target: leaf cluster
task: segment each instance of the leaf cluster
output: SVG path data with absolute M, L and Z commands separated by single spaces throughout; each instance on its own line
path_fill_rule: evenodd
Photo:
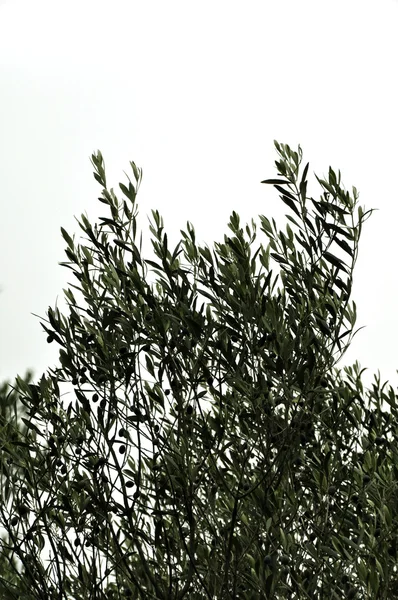
M 99 199 L 111 212 L 93 227 L 84 214 L 78 222 L 89 243 L 80 245 L 62 228 L 69 268 L 77 281 L 64 291 L 70 312 L 67 316 L 50 307 L 42 325 L 49 341 L 59 344 L 59 367 L 47 371 L 35 385 L 18 378 L 15 386 L 26 408 L 25 429 L 17 441 L 3 428 L 1 465 L 10 460 L 16 471 L 2 471 L 1 525 L 9 531 L 6 551 L 21 560 L 21 571 L 11 564 L 12 578 L 2 574 L 1 585 L 8 598 L 176 599 L 301 598 L 393 598 L 396 577 L 397 499 L 396 397 L 391 387 L 386 393 L 378 378 L 372 390 L 364 390 L 358 363 L 341 371 L 335 367 L 355 335 L 356 307 L 350 296 L 362 225 L 369 213 L 357 206 L 358 191 L 346 192 L 331 167 L 327 179 L 316 178 L 323 191 L 319 201 L 307 196 L 308 164 L 301 169 L 302 153 L 276 141 L 278 178 L 262 182 L 273 185 L 291 211 L 285 231 L 278 231 L 274 220 L 260 215 L 261 229 L 269 241 L 252 254 L 257 225 L 241 227 L 239 215 L 233 210 L 223 243 L 216 243 L 214 250 L 196 245 L 195 230 L 189 221 L 177 247 L 171 250 L 159 211 L 153 211 L 150 228 L 156 260 L 144 259 L 136 243 L 136 197 L 143 173 L 131 162 L 135 183 L 121 184 L 122 201 L 107 186 L 102 153 L 93 154 L 94 176 L 103 189 Z M 59 385 L 71 383 L 74 397 L 64 406 Z M 47 540 L 51 556 L 46 567 L 41 555 Z M 147 282 L 148 266 L 158 276 L 155 286 Z M 271 259 L 281 270 L 274 278 Z

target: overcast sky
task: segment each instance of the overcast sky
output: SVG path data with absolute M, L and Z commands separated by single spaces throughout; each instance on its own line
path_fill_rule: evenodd
M 398 100 L 397 69 L 398 47 L 398 3 L 394 0 L 367 0 L 189 1 L 42 1 L 0 0 L 0 189 L 1 207 L 0 332 L 0 381 L 33 369 L 35 378 L 58 362 L 58 346 L 46 344 L 46 336 L 33 312 L 44 317 L 48 306 L 65 307 L 62 289 L 75 282 L 70 271 L 57 263 L 66 260 L 60 227 L 80 236 L 75 218 L 86 212 L 91 222 L 108 215 L 106 207 L 98 202 L 100 187 L 93 178 L 90 155 L 99 148 L 104 155 L 109 183 L 116 189 L 132 159 L 143 169 L 143 181 L 138 199 L 145 257 L 152 258 L 148 217 L 153 209 L 159 209 L 174 248 L 188 220 L 193 223 L 200 245 L 222 242 L 232 210 L 237 211 L 244 224 L 254 218 L 258 225 L 259 241 L 268 242 L 260 230 L 259 213 L 276 219 L 279 228 L 285 228 L 287 210 L 273 190 L 259 181 L 276 175 L 273 139 L 301 148 L 312 172 L 326 175 L 329 165 L 341 170 L 345 187 L 357 186 L 362 207 L 378 209 L 364 225 L 352 296 L 358 307 L 357 327 L 364 325 L 340 365 L 358 361 L 368 369 L 363 378 L 368 385 L 379 367 L 382 378 L 397 386 L 397 282 L 396 255 Z M 312 176 L 309 194 L 317 197 L 320 190 Z

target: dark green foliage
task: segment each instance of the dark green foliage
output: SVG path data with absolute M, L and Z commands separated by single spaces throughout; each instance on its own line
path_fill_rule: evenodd
M 29 424 L 25 421 L 26 411 L 20 402 L 20 395 L 13 389 L 9 382 L 4 382 L 0 387 L 0 427 L 2 443 L 0 481 L 1 488 L 0 495 L 1 500 L 0 515 L 0 523 L 2 528 L 3 518 L 7 504 L 8 509 L 14 498 L 15 510 L 10 511 L 9 522 L 12 536 L 13 530 L 23 518 L 29 514 L 30 508 L 23 500 L 29 493 L 29 489 L 21 484 L 21 475 L 23 471 L 15 458 L 13 447 L 17 448 L 23 441 L 27 433 Z M 7 598 L 8 590 L 16 584 L 19 578 L 15 573 L 18 563 L 9 546 L 10 534 L 5 534 L 2 530 L 0 538 L 0 598 Z M 30 383 L 33 373 L 28 370 L 24 379 L 26 386 Z M 15 497 L 21 498 L 18 502 Z
M 260 215 L 261 229 L 269 241 L 251 254 L 257 226 L 241 228 L 239 215 L 233 210 L 223 243 L 216 243 L 214 252 L 196 245 L 194 228 L 189 222 L 176 249 L 170 249 L 160 213 L 152 211 L 151 233 L 156 260 L 144 260 L 136 242 L 136 196 L 142 172 L 131 162 L 136 184 L 119 185 L 126 199 L 120 201 L 107 185 L 101 152 L 92 156 L 96 179 L 103 187 L 101 200 L 111 212 L 93 227 L 83 214 L 79 225 L 88 237 L 88 246 L 77 245 L 63 228 L 69 267 L 78 280 L 71 287 L 84 297 L 78 302 L 71 288 L 65 290 L 69 316 L 49 307 L 43 329 L 60 347 L 60 368 L 50 370 L 34 385 L 17 378 L 16 387 L 27 410 L 26 429 L 14 439 L 10 430 L 2 430 L 3 481 L 7 481 L 15 507 L 3 508 L 1 524 L 9 533 L 9 550 L 22 562 L 22 570 L 3 580 L 4 597 L 34 599 L 214 599 L 395 598 L 396 567 L 398 450 L 396 397 L 391 387 L 386 392 L 377 377 L 372 389 L 364 391 L 358 364 L 340 371 L 336 365 L 355 335 L 356 305 L 349 302 L 362 225 L 369 212 L 357 206 L 357 191 L 347 192 L 340 186 L 340 177 L 330 168 L 327 179 L 317 178 L 323 193 L 318 201 L 307 196 L 308 164 L 301 170 L 302 153 L 276 142 L 278 178 L 270 180 L 291 212 L 285 232 L 277 230 L 275 221 Z M 6 455 L 17 463 L 24 488 L 4 468 Z M 59 384 L 73 383 L 73 397 L 63 405 Z M 45 539 L 49 541 L 51 562 L 45 562 L 40 555 Z M 147 266 L 158 276 L 154 286 L 147 283 Z M 275 276 L 270 264 L 272 257 L 280 271 Z M 284 286 L 276 288 L 279 275 Z

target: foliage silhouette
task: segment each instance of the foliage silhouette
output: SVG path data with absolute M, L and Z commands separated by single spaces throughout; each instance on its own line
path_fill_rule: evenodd
M 357 207 L 358 191 L 347 192 L 331 167 L 326 179 L 317 178 L 323 192 L 319 200 L 307 196 L 308 163 L 302 170 L 302 152 L 276 142 L 278 178 L 261 182 L 273 185 L 291 211 L 285 233 L 277 230 L 275 221 L 260 215 L 261 229 L 269 241 L 252 255 L 257 226 L 241 228 L 239 215 L 233 210 L 228 226 L 232 233 L 214 248 L 197 247 L 191 223 L 172 252 L 158 211 L 152 211 L 152 242 L 157 261 L 145 259 L 136 244 L 136 197 L 143 173 L 131 162 L 135 183 L 121 184 L 122 202 L 107 185 L 102 153 L 93 154 L 94 176 L 103 189 L 99 199 L 111 212 L 93 227 L 83 214 L 78 224 L 88 237 L 88 245 L 78 245 L 62 227 L 69 262 L 63 263 L 80 283 L 64 290 L 69 307 L 69 316 L 49 307 L 43 327 L 49 342 L 60 344 L 59 367 L 49 370 L 35 385 L 16 379 L 16 387 L 28 412 L 22 443 L 2 433 L 2 466 L 7 455 L 18 469 L 19 478 L 9 475 L 8 492 L 2 495 L 1 525 L 9 531 L 9 551 L 19 559 L 22 568 L 1 582 L 5 599 L 176 599 L 398 598 L 396 561 L 398 456 L 396 395 L 376 378 L 372 389 L 364 391 L 358 363 L 343 370 L 335 368 L 355 334 L 356 304 L 349 302 L 362 225 L 370 212 Z M 59 385 L 72 384 L 74 398 L 64 406 Z M 147 282 L 148 265 L 158 277 L 154 287 Z M 50 543 L 48 565 L 41 556 L 46 539 Z M 281 270 L 273 279 L 270 258 Z M 5 504 L 11 491 L 14 503 L 10 511 Z M 284 286 L 275 289 L 279 276 Z M 179 259 L 182 252 L 189 265 Z
M 12 387 L 8 381 L 4 381 L 0 386 L 0 422 L 1 440 L 6 439 L 15 444 L 22 442 L 27 432 L 27 426 L 22 420 L 26 415 L 26 409 L 21 403 L 20 396 Z M 3 588 L 2 579 L 5 578 L 8 586 L 10 582 L 17 582 L 18 578 L 14 575 L 17 564 L 15 557 L 11 558 L 12 548 L 6 543 L 3 549 L 4 536 L 0 535 L 0 572 L 1 576 L 0 585 L 0 597 L 3 598 L 8 590 Z M 5 458 L 3 453 L 0 480 L 1 492 L 0 496 L 3 502 L 5 497 L 9 498 L 14 486 L 18 487 L 17 482 L 21 475 L 15 466 L 11 457 Z M 33 372 L 28 370 L 25 376 L 24 381 L 28 384 L 32 380 Z M 13 566 L 10 570 L 9 561 L 12 561 Z

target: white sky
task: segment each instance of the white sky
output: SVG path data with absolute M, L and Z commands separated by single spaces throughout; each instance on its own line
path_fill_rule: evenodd
M 398 2 L 394 0 L 291 0 L 238 2 L 229 0 L 123 2 L 0 0 L 0 245 L 0 380 L 11 379 L 32 367 L 35 378 L 58 361 L 58 346 L 46 344 L 46 335 L 34 313 L 44 316 L 49 305 L 64 307 L 62 288 L 76 281 L 69 270 L 57 264 L 66 259 L 60 227 L 80 236 L 76 218 L 86 211 L 92 224 L 98 216 L 108 216 L 106 206 L 96 201 L 101 189 L 92 176 L 91 153 L 99 148 L 104 155 L 108 178 L 116 192 L 132 159 L 144 172 L 138 203 L 146 258 L 152 255 L 147 215 L 158 208 L 174 248 L 188 219 L 193 223 L 200 245 L 223 241 L 232 209 L 239 212 L 243 225 L 253 217 L 258 225 L 258 242 L 268 240 L 260 231 L 259 213 L 275 219 L 284 230 L 287 210 L 271 187 L 259 182 L 276 175 L 273 139 L 302 148 L 312 171 L 325 175 L 329 165 L 341 170 L 345 187 L 357 186 L 362 207 L 379 208 L 364 225 L 352 296 L 358 307 L 357 327 L 364 325 L 340 365 L 358 361 L 369 369 L 362 379 L 369 384 L 380 367 L 382 379 L 396 385 L 398 321 L 396 307 L 397 278 L 396 253 L 398 101 L 397 69 L 398 47 Z M 313 178 L 310 194 L 317 197 L 320 189 Z

